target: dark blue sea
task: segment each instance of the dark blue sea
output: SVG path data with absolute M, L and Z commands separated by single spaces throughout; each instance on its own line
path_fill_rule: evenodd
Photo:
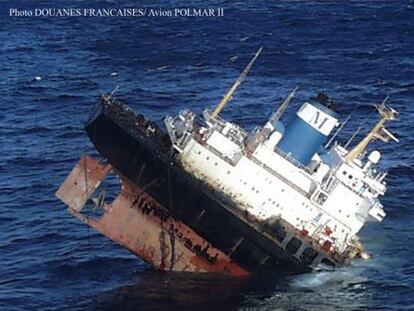
M 414 310 L 414 208 L 413 204 L 414 176 L 414 1 L 408 1 L 190 1 L 17 1 L 0 2 L 0 310 Z M 301 88 L 284 118 L 288 120 L 304 100 L 323 90 L 336 102 L 343 121 L 352 112 L 352 117 L 338 137 L 343 144 L 359 126 L 358 141 L 379 119 L 373 106 L 389 95 L 389 104 L 400 112 L 398 120 L 389 123 L 388 129 L 400 138 L 400 143 L 376 143 L 369 148 L 378 148 L 383 154 L 380 168 L 388 171 L 388 192 L 382 200 L 388 217 L 381 223 L 371 223 L 359 234 L 372 260 L 357 261 L 347 268 L 286 277 L 254 277 L 242 280 L 215 276 L 159 273 L 120 247 L 83 225 L 69 214 L 54 193 L 83 153 L 96 154 L 83 129 L 85 120 L 100 94 L 119 88 L 115 94 L 135 109 L 158 122 L 167 114 L 174 114 L 183 108 L 189 107 L 199 113 L 206 107 L 214 107 L 260 46 L 264 52 L 222 116 L 249 129 L 264 122 L 294 86 Z M 9 9 L 64 8 L 122 8 L 126 7 L 174 9 L 179 8 L 224 8 L 224 17 L 9 17 Z

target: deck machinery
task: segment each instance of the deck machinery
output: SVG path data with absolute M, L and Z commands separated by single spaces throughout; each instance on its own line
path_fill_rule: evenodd
M 263 270 L 303 272 L 323 264 L 337 266 L 345 265 L 357 257 L 367 258 L 357 235 L 367 221 L 382 221 L 385 215 L 379 197 L 386 193 L 385 173 L 377 172 L 376 166 L 382 154 L 376 150 L 367 153 L 366 147 L 374 139 L 399 141 L 383 126 L 386 121 L 395 119 L 397 112 L 383 104 L 376 106 L 381 118 L 374 128 L 351 151 L 332 140 L 342 126 L 330 100 L 324 94 L 305 102 L 286 126 L 281 121 L 282 114 L 293 98 L 297 88 L 292 91 L 278 109 L 263 126 L 248 132 L 236 124 L 223 120 L 220 114 L 260 54 L 260 49 L 214 111 L 205 110 L 201 117 L 186 108 L 174 117 L 167 116 L 164 120 L 166 132 L 110 95 L 102 95 L 86 125 L 87 133 L 98 151 L 109 163 L 104 165 L 85 155 L 57 192 L 57 196 L 65 202 L 73 214 L 160 270 L 227 273 L 233 275 L 244 275 Z M 107 202 L 100 186 L 106 175 L 113 171 L 121 180 L 121 193 L 111 202 Z M 101 209 L 102 213 L 96 218 L 85 217 L 84 206 L 93 201 L 92 210 Z

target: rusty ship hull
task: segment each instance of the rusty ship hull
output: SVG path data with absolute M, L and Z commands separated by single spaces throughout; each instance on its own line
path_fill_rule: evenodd
M 119 101 L 102 97 L 95 107 L 86 124 L 87 134 L 97 150 L 109 163 L 106 167 L 88 156 L 84 156 L 58 191 L 57 195 L 66 203 L 73 214 L 159 270 L 201 272 L 214 272 L 240 276 L 263 271 L 275 271 L 279 273 L 304 272 L 311 270 L 311 265 L 318 261 L 314 254 L 301 253 L 298 257 L 295 250 L 287 250 L 284 235 L 279 241 L 273 237 L 280 229 L 280 225 L 274 227 L 261 224 L 245 212 L 240 211 L 231 201 L 222 194 L 216 192 L 184 170 L 176 159 L 167 135 L 154 123 L 137 114 L 130 108 Z M 99 208 L 103 209 L 103 216 L 97 220 L 90 219 L 82 215 L 81 209 L 86 202 L 92 198 L 94 192 L 110 170 L 120 178 L 122 185 L 120 195 L 111 203 L 100 203 Z M 81 203 L 73 204 L 69 201 L 76 197 L 82 197 Z
M 399 141 L 384 126 L 385 122 L 396 118 L 397 111 L 385 105 L 387 98 L 377 107 L 381 117 L 373 129 L 351 151 L 337 142 L 330 144 L 348 119 L 334 132 L 341 122 L 332 102 L 327 95 L 321 93 L 303 104 L 285 127 L 280 119 L 298 88 L 293 89 L 265 124 L 249 132 L 234 123 L 226 121 L 219 116 L 245 78 L 261 52 L 261 47 L 213 111 L 203 110 L 202 119 L 189 109 L 184 109 L 175 117 L 164 117 L 164 130 L 109 94 L 101 96 L 86 123 L 86 132 L 106 164 L 84 155 L 58 190 L 56 196 L 69 206 L 69 212 L 161 271 L 213 272 L 242 276 L 260 272 L 297 273 L 309 271 L 323 264 L 335 267 L 345 265 L 355 258 L 370 258 L 364 251 L 357 234 L 367 222 L 381 222 L 386 215 L 379 199 L 386 191 L 385 172 L 378 172 L 375 168 L 382 155 L 377 149 L 365 157 L 367 146 L 375 139 Z M 107 196 L 104 184 L 111 173 L 118 177 L 121 190 L 115 197 Z

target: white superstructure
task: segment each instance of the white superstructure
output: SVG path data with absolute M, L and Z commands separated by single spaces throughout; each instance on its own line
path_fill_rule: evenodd
M 286 127 L 278 120 L 292 99 L 297 88 L 293 90 L 265 125 L 249 133 L 233 123 L 222 120 L 219 115 L 245 77 L 260 53 L 260 48 L 240 76 L 212 113 L 206 110 L 202 119 L 197 119 L 194 113 L 185 109 L 176 118 L 166 117 L 165 124 L 174 149 L 179 153 L 177 157 L 184 169 L 231 202 L 234 208 L 247 214 L 262 224 L 277 224 L 272 232 L 277 239 L 280 232 L 278 223 L 282 223 L 284 234 L 278 237 L 282 248 L 287 248 L 294 236 L 299 241 L 292 253 L 299 259 L 307 246 L 322 254 L 319 258 L 329 258 L 334 261 L 343 261 L 359 255 L 365 257 L 356 235 L 367 221 L 383 221 L 385 213 L 379 199 L 386 192 L 385 173 L 376 172 L 376 166 L 381 157 L 379 151 L 373 151 L 367 156 L 365 151 L 368 144 L 375 139 L 399 141 L 383 126 L 387 120 L 393 120 L 398 112 L 385 106 L 385 101 L 377 107 L 381 118 L 371 132 L 350 151 L 336 143 L 328 149 L 323 146 L 328 136 L 340 124 L 337 113 L 331 109 L 332 103 L 325 94 L 320 94 L 315 98 L 304 103 Z M 309 261 L 314 264 L 316 260 L 312 257 Z
M 349 151 L 337 144 L 325 151 L 314 154 L 309 164 L 305 166 L 278 149 L 278 144 L 284 134 L 275 128 L 252 150 L 247 145 L 258 136 L 259 130 L 249 134 L 235 124 L 212 117 L 208 110 L 204 114 L 204 120 L 197 122 L 194 114 L 187 110 L 182 112 L 176 118 L 166 117 L 165 122 L 174 147 L 179 153 L 179 159 L 184 168 L 199 179 L 232 200 L 238 208 L 247 212 L 262 222 L 280 218 L 320 245 L 323 249 L 339 254 L 359 245 L 356 235 L 367 221 L 380 221 L 386 216 L 378 197 L 386 192 L 385 173 L 376 172 L 375 167 L 380 157 L 379 151 L 372 151 L 367 158 L 362 152 L 354 159 L 347 161 L 346 157 Z M 337 122 L 331 118 L 324 122 L 333 129 Z M 310 103 L 304 103 L 305 109 L 316 109 Z M 301 109 L 298 114 L 305 111 Z

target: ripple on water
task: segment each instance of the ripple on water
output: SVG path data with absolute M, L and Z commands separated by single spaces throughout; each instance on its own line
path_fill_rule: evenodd
M 80 309 L 121 310 L 149 309 L 192 310 L 210 309 L 225 310 L 244 309 L 285 310 L 379 310 L 413 308 L 413 222 L 412 211 L 413 167 L 412 139 L 414 110 L 411 103 L 414 93 L 411 22 L 412 8 L 397 2 L 278 2 L 266 1 L 259 3 L 226 3 L 226 17 L 221 19 L 188 18 L 176 19 L 117 18 L 111 19 L 34 18 L 0 19 L 0 55 L 2 59 L 0 86 L 2 101 L 0 120 L 0 252 L 0 308 L 6 310 Z M 284 117 L 286 121 L 291 118 L 301 103 L 323 89 L 338 103 L 343 119 L 357 107 L 352 119 L 338 138 L 345 142 L 358 126 L 365 125 L 361 133 L 366 132 L 375 118 L 374 105 L 390 94 L 390 102 L 400 113 L 398 122 L 390 123 L 390 130 L 400 136 L 401 144 L 375 145 L 383 154 L 382 167 L 389 169 L 388 184 L 389 191 L 383 201 L 388 217 L 382 224 L 370 224 L 360 235 L 373 259 L 332 272 L 322 271 L 294 277 L 267 277 L 237 280 L 213 276 L 200 276 L 158 273 L 120 247 L 84 226 L 66 212 L 64 206 L 52 195 L 83 152 L 95 152 L 83 130 L 84 123 L 99 95 L 120 86 L 116 94 L 137 110 L 162 123 L 162 117 L 188 107 L 198 112 L 215 106 L 236 78 L 252 54 L 263 45 L 263 53 L 248 77 L 222 115 L 249 129 L 264 121 L 295 85 L 301 88 Z M 65 7 L 74 5 L 64 0 L 54 5 Z M 19 6 L 31 6 L 30 1 L 21 0 Z M 178 2 L 170 1 L 170 7 L 180 6 Z M 123 6 L 137 5 L 127 0 Z M 152 5 L 166 6 L 159 2 Z

